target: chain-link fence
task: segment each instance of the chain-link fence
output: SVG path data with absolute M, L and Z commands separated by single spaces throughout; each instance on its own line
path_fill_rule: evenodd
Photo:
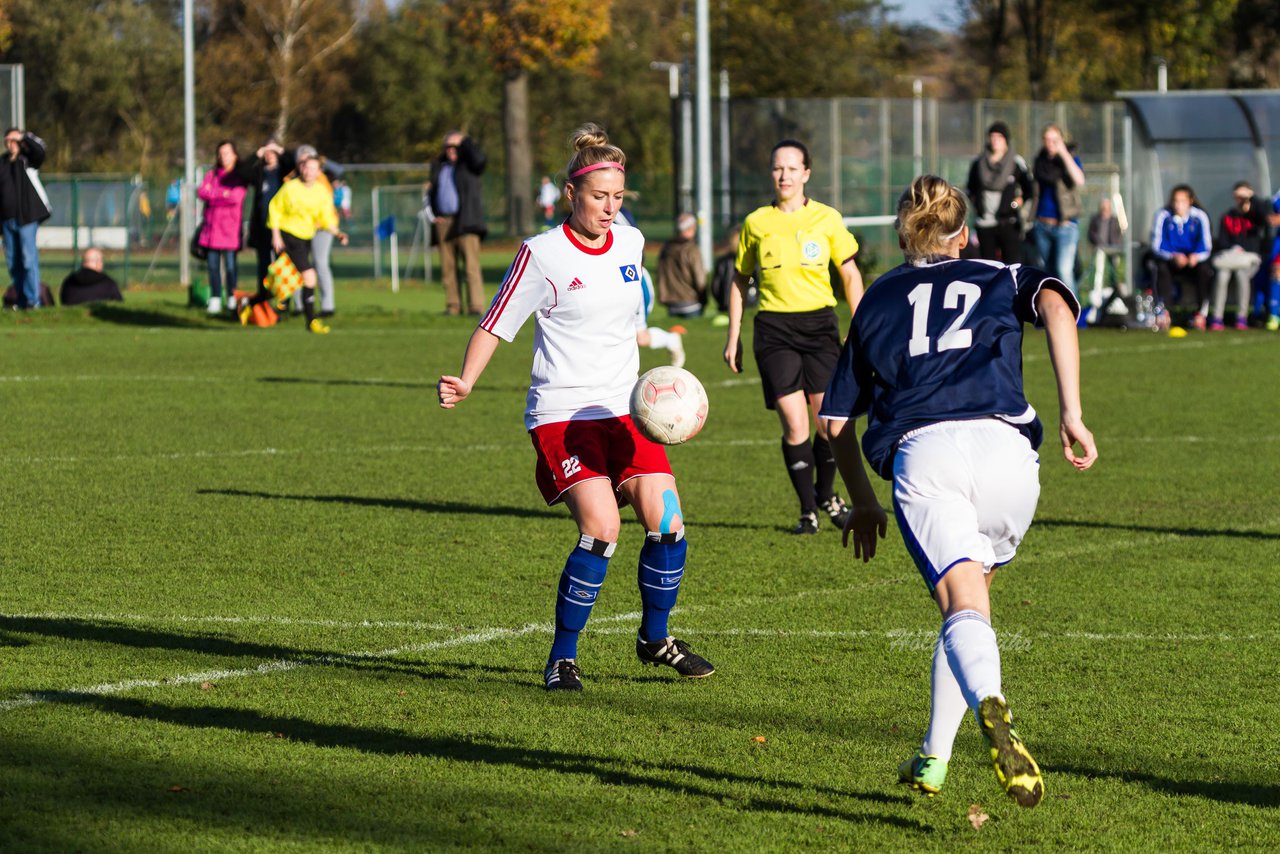
M 863 248 L 863 266 L 872 270 L 888 267 L 898 257 L 896 238 L 886 221 L 901 190 L 920 171 L 934 172 L 959 185 L 965 182 L 971 161 L 982 150 L 988 126 L 999 119 L 1011 127 L 1013 149 L 1030 162 L 1040 146 L 1040 129 L 1050 121 L 1061 125 L 1076 144 L 1088 179 L 1082 195 L 1087 217 L 1102 196 L 1118 194 L 1123 153 L 1124 105 L 993 101 L 947 102 L 929 98 L 853 98 L 845 99 L 744 99 L 730 103 L 728 168 L 719 162 L 721 136 L 717 110 L 714 237 L 721 241 L 730 226 L 773 198 L 767 158 L 774 142 L 789 136 L 804 140 L 813 155 L 813 173 L 808 193 L 851 217 Z M 118 175 L 44 175 L 55 215 L 41 230 L 41 245 L 66 251 L 66 267 L 74 267 L 73 253 L 93 243 L 113 251 L 113 267 L 125 284 L 171 282 L 179 240 L 176 175 L 150 179 Z M 390 274 L 389 240 L 379 239 L 377 226 L 393 216 L 401 270 L 419 276 L 429 262 L 430 233 L 420 216 L 429 164 L 345 164 L 344 178 L 351 189 L 351 218 L 343 224 L 358 251 L 376 249 L 369 267 L 370 276 Z M 671 235 L 679 190 L 671 175 L 634 172 L 628 175 L 628 206 L 653 245 Z M 505 175 L 490 169 L 482 182 L 491 237 L 507 239 Z M 0 66 L 0 95 L 5 88 Z
M 845 99 L 759 99 L 735 101 L 731 108 L 730 221 L 739 223 L 751 210 L 773 199 L 768 163 L 770 150 L 777 141 L 788 137 L 802 140 L 812 153 L 813 171 L 807 192 L 850 217 L 863 248 L 863 267 L 884 267 L 899 255 L 890 220 L 899 193 L 918 173 L 930 172 L 964 187 L 972 160 L 983 150 L 989 125 L 1000 120 L 1011 127 L 1011 148 L 1030 163 L 1039 149 L 1041 128 L 1051 122 L 1063 127 L 1083 163 L 1087 181 L 1081 196 L 1086 212 L 1096 210 L 1099 199 L 1119 192 L 1124 106 L 1117 102 L 1096 104 L 1013 101 L 946 102 L 931 98 L 853 98 Z

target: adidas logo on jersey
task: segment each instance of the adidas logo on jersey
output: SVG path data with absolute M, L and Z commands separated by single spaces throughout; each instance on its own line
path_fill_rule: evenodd
M 575 277 L 570 284 L 568 288 L 569 291 L 573 291 L 581 289 L 587 286 L 579 278 Z

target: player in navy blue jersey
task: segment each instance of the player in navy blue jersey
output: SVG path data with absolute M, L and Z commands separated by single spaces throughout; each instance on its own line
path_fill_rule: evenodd
M 870 561 L 888 524 L 862 464 L 852 419 L 868 416 L 861 448 L 874 471 L 893 483 L 893 508 L 906 546 L 942 612 L 943 623 L 933 657 L 930 724 L 920 749 L 899 767 L 900 781 L 934 794 L 944 782 L 954 737 L 967 709 L 973 711 L 989 743 L 998 781 L 1019 804 L 1033 807 L 1044 796 L 1040 769 L 1014 730 L 1002 688 L 999 651 L 991 620 L 989 589 L 995 570 L 1011 561 L 1032 520 L 1039 493 L 1037 453 L 1044 432 L 1035 411 L 1024 398 L 1022 374 L 1022 330 L 1025 322 L 1044 327 L 1059 389 L 1061 453 L 1078 471 L 1088 469 L 1098 456 L 1093 437 L 1082 421 L 1076 325 L 1080 304 L 1062 281 L 1038 269 L 958 258 L 969 239 L 965 196 L 939 177 L 927 175 L 916 179 L 899 200 L 896 226 L 907 263 L 883 275 L 868 289 L 853 319 L 840 361 L 827 389 L 820 416 L 828 421 L 833 449 L 852 502 L 844 540 L 853 539 L 855 556 Z

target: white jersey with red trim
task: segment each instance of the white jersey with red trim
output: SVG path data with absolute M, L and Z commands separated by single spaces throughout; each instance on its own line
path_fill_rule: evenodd
M 628 414 L 631 391 L 638 377 L 639 357 L 636 335 L 643 323 L 641 278 L 644 238 L 638 229 L 615 222 L 600 248 L 588 248 L 575 239 L 566 224 L 525 240 L 479 326 L 510 343 L 531 314 L 535 317 L 534 355 L 525 416 L 526 428 L 572 420 L 595 420 Z

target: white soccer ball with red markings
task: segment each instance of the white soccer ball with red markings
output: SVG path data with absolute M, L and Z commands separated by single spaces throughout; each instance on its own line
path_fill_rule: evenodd
M 699 380 L 687 370 L 670 366 L 661 366 L 653 369 L 642 375 L 634 386 L 630 401 L 630 414 L 638 430 L 652 441 L 666 445 L 682 444 L 695 436 L 705 424 L 709 404 L 705 390 Z

